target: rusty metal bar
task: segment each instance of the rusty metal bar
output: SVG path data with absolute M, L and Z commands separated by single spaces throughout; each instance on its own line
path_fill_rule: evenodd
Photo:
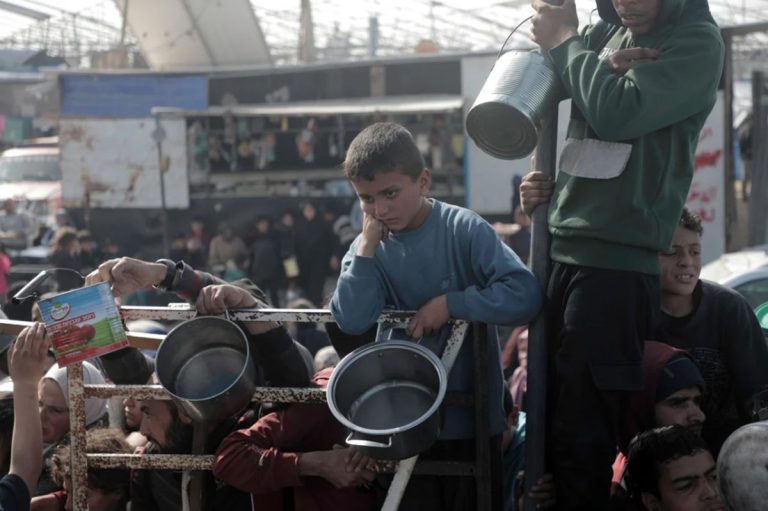
M 214 455 L 168 454 L 87 454 L 88 466 L 107 469 L 115 468 L 146 469 L 169 470 L 211 470 L 214 460 Z
M 85 407 L 85 397 L 83 385 L 83 370 L 81 362 L 76 362 L 67 367 L 69 406 L 70 434 L 70 471 L 72 479 L 72 503 L 75 511 L 87 511 L 87 475 L 86 440 Z
M 123 468 L 129 468 L 135 470 L 211 470 L 215 459 L 215 455 L 165 454 L 100 454 L 87 454 L 87 462 L 90 467 L 106 469 Z M 475 476 L 475 465 L 470 462 L 459 462 L 428 460 L 418 461 L 415 467 L 414 474 L 421 475 L 462 476 Z M 394 473 L 398 466 L 399 462 L 380 461 L 377 465 L 377 473 Z
M 82 363 L 74 363 L 68 367 L 68 391 L 70 406 L 71 459 L 73 511 L 87 511 L 87 473 L 89 461 L 94 467 L 109 468 L 127 467 L 137 469 L 211 470 L 213 455 L 159 455 L 86 454 L 85 402 L 86 396 L 95 398 L 130 397 L 140 400 L 171 399 L 159 385 L 83 385 Z M 248 309 L 229 312 L 229 318 L 238 321 L 290 321 L 323 323 L 335 321 L 328 310 Z M 452 462 L 422 462 L 415 465 L 416 457 L 410 463 L 390 465 L 384 471 L 395 470 L 402 480 L 398 504 L 412 472 L 423 474 L 474 476 L 476 470 L 470 463 Z M 261 402 L 304 403 L 323 403 L 327 401 L 324 389 L 308 388 L 275 388 L 261 387 L 256 390 L 252 400 Z M 189 306 L 173 306 L 169 307 L 121 307 L 124 319 L 190 319 L 198 314 Z M 465 321 L 454 321 L 442 358 L 444 366 L 449 374 L 461 346 L 469 324 Z M 130 335 L 131 345 L 135 347 L 157 347 L 163 336 L 148 334 Z M 0 332 L 15 335 L 32 323 L 0 319 Z M 414 315 L 414 311 L 392 311 L 380 315 L 379 322 L 404 322 Z M 450 400 L 464 406 L 471 404 L 472 400 L 454 393 Z
M 305 310 L 265 308 L 263 309 L 235 309 L 228 311 L 228 318 L 237 321 L 263 321 L 296 322 L 326 323 L 335 321 L 330 311 L 325 309 L 309 309 Z M 184 320 L 191 319 L 197 316 L 196 310 L 190 307 L 182 307 L 187 304 L 173 304 L 169 307 L 121 306 L 121 316 L 127 320 L 142 319 L 165 320 Z M 416 311 L 386 311 L 381 314 L 377 322 L 406 322 L 414 315 Z M 454 324 L 463 323 L 460 321 L 455 321 Z
M 128 331 L 126 334 L 131 346 L 141 349 L 156 349 L 164 338 L 164 335 L 135 332 Z M 0 334 L 13 335 L 17 335 L 26 327 L 32 326 L 34 322 L 12 320 L 4 319 L 0 319 Z

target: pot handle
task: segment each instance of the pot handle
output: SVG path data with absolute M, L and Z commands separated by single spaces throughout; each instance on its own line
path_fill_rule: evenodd
M 362 447 L 379 448 L 390 448 L 392 445 L 392 436 L 387 436 L 387 443 L 376 442 L 376 441 L 359 438 L 354 438 L 354 432 L 350 432 L 346 439 L 346 444 L 356 446 Z

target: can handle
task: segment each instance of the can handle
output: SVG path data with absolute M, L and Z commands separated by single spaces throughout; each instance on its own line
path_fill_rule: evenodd
M 387 443 L 383 443 L 371 440 L 368 440 L 360 438 L 354 438 L 354 432 L 350 432 L 346 439 L 346 444 L 354 446 L 376 448 L 390 448 L 392 445 L 392 437 L 391 435 L 387 437 Z

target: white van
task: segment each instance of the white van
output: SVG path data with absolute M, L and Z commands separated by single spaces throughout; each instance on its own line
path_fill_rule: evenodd
M 33 215 L 39 223 L 48 223 L 49 218 L 62 206 L 61 193 L 62 188 L 58 141 L 54 138 L 55 142 L 46 140 L 42 142 L 31 141 L 31 145 L 8 149 L 0 155 L 0 203 L 8 198 L 16 199 L 20 208 Z

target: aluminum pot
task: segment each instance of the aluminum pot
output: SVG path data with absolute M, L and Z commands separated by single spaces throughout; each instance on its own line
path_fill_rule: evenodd
M 413 342 L 394 340 L 373 343 L 357 349 L 342 359 L 332 374 L 327 387 L 327 399 L 329 408 L 338 421 L 350 430 L 346 444 L 357 446 L 369 456 L 379 459 L 405 459 L 420 453 L 429 448 L 438 437 L 440 428 L 440 407 L 445 395 L 447 384 L 447 375 L 442 362 L 432 351 Z
M 536 51 L 513 51 L 500 54 L 466 118 L 466 128 L 469 135 L 484 152 L 501 159 L 519 159 L 529 154 L 535 149 L 544 121 L 553 113 L 564 94 L 562 86 L 549 60 Z
M 256 370 L 250 358 L 249 341 L 244 332 L 233 322 L 219 317 L 199 317 L 184 322 L 172 329 L 158 348 L 155 365 L 159 383 L 192 420 L 215 422 L 234 415 L 243 410 L 249 403 L 255 390 Z
M 730 435 L 721 448 L 717 461 L 717 473 L 721 494 L 729 510 L 750 511 L 765 510 L 768 497 L 768 421 L 762 421 L 742 426 Z

